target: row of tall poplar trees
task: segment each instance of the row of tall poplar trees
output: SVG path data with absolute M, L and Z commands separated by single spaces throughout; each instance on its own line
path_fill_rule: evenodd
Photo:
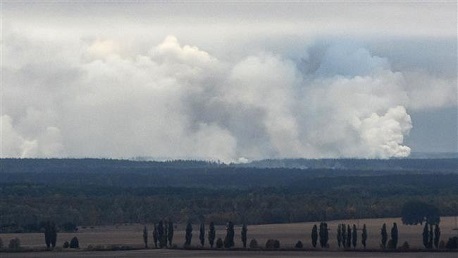
M 155 248 L 173 247 L 172 243 L 173 239 L 174 226 L 172 221 L 165 222 L 161 220 L 158 224 L 154 224 L 153 241 Z M 234 246 L 234 225 L 231 221 L 226 224 L 226 235 L 223 242 L 222 238 L 217 239 L 215 244 L 216 232 L 215 225 L 212 221 L 209 225 L 209 230 L 207 234 L 208 239 L 208 243 L 212 249 L 216 243 L 216 248 L 230 248 Z M 184 247 L 190 247 L 193 234 L 193 229 L 192 224 L 188 222 L 185 229 L 185 240 Z M 205 244 L 205 224 L 201 222 L 199 229 L 199 238 L 202 248 Z M 246 248 L 247 242 L 247 227 L 244 223 L 241 230 L 241 237 L 242 243 L 244 248 Z M 148 248 L 148 230 L 146 225 L 143 230 L 143 237 L 145 248 Z

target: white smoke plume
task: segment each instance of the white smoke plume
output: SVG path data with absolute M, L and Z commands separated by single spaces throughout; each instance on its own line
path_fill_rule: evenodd
M 313 47 L 309 49 L 301 63 L 270 51 L 264 51 L 244 56 L 237 60 L 226 60 L 197 47 L 183 44 L 174 36 L 168 36 L 159 44 L 140 54 L 132 54 L 115 40 L 98 38 L 72 42 L 71 53 L 63 47 L 56 58 L 39 62 L 27 61 L 38 55 L 49 56 L 52 47 L 48 44 L 32 47 L 41 53 L 4 48 L 6 59 L 16 61 L 3 64 L 2 152 L 1 157 L 107 157 L 126 158 L 138 156 L 177 158 L 217 159 L 226 162 L 251 159 L 291 157 L 317 158 L 332 157 L 353 157 L 376 158 L 407 157 L 411 149 L 403 144 L 412 126 L 408 108 L 420 108 L 417 91 L 411 91 L 411 75 L 392 70 L 388 59 L 374 55 L 366 48 L 350 44 L 335 44 L 326 48 L 322 55 L 313 55 Z M 22 46 L 41 44 L 26 38 L 18 38 L 13 35 L 6 41 L 20 41 Z M 454 103 L 453 96 L 438 96 L 438 101 Z M 449 88 L 450 82 L 443 82 L 440 87 Z

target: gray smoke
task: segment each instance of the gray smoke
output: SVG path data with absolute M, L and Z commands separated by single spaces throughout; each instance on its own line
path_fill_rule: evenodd
M 409 81 L 419 79 L 410 73 L 392 71 L 389 60 L 372 54 L 367 48 L 351 43 L 334 44 L 324 47 L 323 54 L 315 55 L 313 46 L 303 53 L 304 58 L 299 62 L 271 52 L 263 51 L 232 61 L 223 60 L 195 46 L 181 44 L 175 36 L 169 36 L 145 53 L 131 56 L 117 41 L 97 39 L 76 42 L 72 48 L 80 51 L 66 53 L 64 47 L 56 59 L 31 61 L 28 56 L 38 54 L 25 52 L 18 56 L 15 63 L 3 64 L 4 76 L 2 126 L 2 157 L 131 157 L 138 156 L 218 159 L 226 162 L 250 159 L 290 157 L 322 158 L 327 157 L 354 157 L 377 158 L 404 157 L 410 155 L 410 148 L 403 144 L 413 125 L 407 108 L 420 108 L 421 91 L 409 91 Z M 431 105 L 438 102 L 453 103 L 454 99 L 443 92 Z M 32 48 L 47 54 L 52 45 Z M 443 81 L 438 87 L 450 88 L 451 82 Z M 25 45 L 34 43 L 26 40 Z

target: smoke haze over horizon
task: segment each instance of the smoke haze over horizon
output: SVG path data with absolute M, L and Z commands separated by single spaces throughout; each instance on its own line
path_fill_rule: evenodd
M 156 3 L 100 2 L 79 4 L 74 2 L 42 1 L 31 5 L 6 1 L 2 7 L 2 62 L 1 157 L 98 157 L 129 158 L 138 156 L 221 160 L 227 162 L 269 158 L 331 158 L 344 157 L 377 158 L 406 157 L 413 151 L 458 152 L 457 111 L 457 25 L 456 2 L 424 3 L 351 4 L 306 2 L 232 3 L 228 2 Z

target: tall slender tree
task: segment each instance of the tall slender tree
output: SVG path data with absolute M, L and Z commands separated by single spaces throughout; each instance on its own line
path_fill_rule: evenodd
M 243 224 L 241 231 L 241 238 L 243 245 L 244 248 L 246 248 L 247 242 L 247 228 L 246 224 Z
M 46 247 L 49 249 L 51 246 L 50 229 L 50 223 L 49 221 L 47 222 L 46 223 L 44 227 L 45 233 L 44 231 L 45 241 Z
M 381 231 L 381 241 L 382 247 L 385 249 L 386 248 L 387 240 L 388 237 L 386 224 L 385 222 L 382 226 Z
M 342 235 L 342 224 L 339 224 L 337 230 L 337 242 L 339 247 L 341 247 Z
M 396 223 L 394 221 L 393 226 L 391 230 L 391 238 L 393 246 L 392 247 L 393 249 L 397 249 L 398 241 L 398 228 Z
M 201 223 L 199 233 L 199 239 L 202 247 L 204 246 L 205 242 L 205 224 L 203 223 Z
M 353 248 L 356 248 L 357 242 L 357 229 L 355 224 L 353 224 L 352 235 L 352 242 Z
M 158 241 L 159 237 L 158 233 L 157 226 L 158 225 L 154 224 L 153 235 L 153 241 L 156 249 L 158 246 Z
M 347 238 L 346 247 L 349 248 L 351 247 L 351 243 L 352 233 L 350 225 L 347 225 Z
M 226 248 L 230 248 L 234 246 L 234 224 L 230 221 L 229 221 L 226 226 L 226 236 L 224 240 L 224 247 Z
M 173 223 L 171 219 L 169 219 L 167 229 L 167 239 L 170 247 L 172 247 L 173 238 L 174 232 L 174 227 Z
M 362 244 L 365 250 L 366 246 L 367 236 L 368 236 L 367 231 L 366 224 L 364 224 L 363 227 L 361 238 Z
M 45 224 L 45 239 L 46 247 L 49 248 L 53 247 L 52 248 L 56 247 L 57 237 L 57 230 L 56 225 L 54 222 L 48 221 Z
M 160 220 L 158 224 L 157 229 L 158 237 L 159 247 L 162 248 L 167 246 L 166 239 L 166 234 L 163 220 Z
M 319 237 L 320 245 L 322 248 L 326 248 L 327 247 L 328 237 L 328 232 L 327 223 L 325 222 L 321 222 L 320 224 L 319 233 Z
M 209 228 L 208 237 L 209 243 L 211 247 L 212 249 L 213 247 L 216 235 L 216 232 L 214 222 L 211 222 Z
M 311 237 L 312 241 L 312 246 L 315 247 L 316 247 L 318 238 L 318 229 L 316 224 L 315 224 L 312 229 Z
M 325 239 L 324 244 L 327 249 L 328 248 L 329 234 L 328 226 L 326 222 L 324 224 L 324 241 Z
M 44 232 L 45 237 L 45 241 L 47 248 L 53 248 L 56 246 L 57 236 L 57 229 L 55 223 L 50 221 L 47 221 L 45 224 L 44 229 L 45 227 L 45 234 Z
M 429 226 L 430 231 L 429 229 L 429 237 L 428 246 L 431 250 L 433 247 L 433 236 L 434 238 L 433 226 L 431 223 Z
M 423 244 L 425 248 L 429 248 L 429 236 L 428 223 L 425 223 L 423 230 L 422 236 Z
M 346 247 L 346 241 L 347 235 L 346 231 L 347 227 L 345 224 L 342 224 L 342 245 L 345 249 Z
M 56 247 L 57 237 L 57 228 L 54 222 L 52 223 L 51 238 L 51 244 L 52 248 L 55 248 Z
M 192 232 L 193 230 L 191 222 L 188 222 L 186 228 L 185 233 L 186 231 L 185 238 L 185 246 L 190 246 L 191 244 L 192 236 Z
M 167 246 L 168 240 L 168 228 L 167 221 L 164 220 L 164 226 L 163 224 L 164 230 L 164 232 L 162 237 L 162 241 L 163 247 L 167 247 L 168 245 Z
M 441 233 L 440 228 L 438 224 L 435 225 L 434 236 L 434 245 L 436 249 L 437 249 L 439 245 L 440 237 Z
M 148 231 L 146 226 L 144 226 L 143 233 L 143 239 L 145 247 L 146 248 L 148 248 Z

